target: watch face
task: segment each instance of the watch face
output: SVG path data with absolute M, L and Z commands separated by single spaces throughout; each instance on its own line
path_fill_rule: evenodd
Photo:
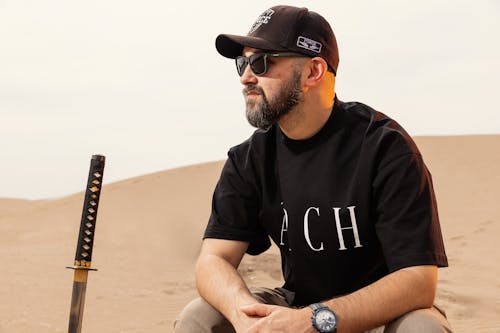
M 334 315 L 330 310 L 326 309 L 317 312 L 315 318 L 316 324 L 320 331 L 323 332 L 333 332 L 336 326 L 336 319 Z

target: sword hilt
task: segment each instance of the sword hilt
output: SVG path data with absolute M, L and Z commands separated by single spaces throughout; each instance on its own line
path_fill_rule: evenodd
M 85 191 L 85 195 L 79 234 L 75 258 L 74 266 L 68 267 L 75 270 L 74 272 L 73 289 L 71 303 L 68 333 L 81 333 L 82 321 L 88 273 L 89 270 L 96 270 L 91 267 L 91 262 L 97 214 L 102 184 L 103 174 L 105 162 L 105 157 L 101 155 L 93 155 L 91 160 L 87 185 Z
M 105 156 L 99 155 L 93 155 L 91 160 L 87 185 L 85 192 L 85 196 L 80 226 L 78 241 L 76 250 L 74 266 L 67 268 L 92 270 L 91 265 L 93 247 L 98 207 L 102 184 L 103 175 L 105 163 Z

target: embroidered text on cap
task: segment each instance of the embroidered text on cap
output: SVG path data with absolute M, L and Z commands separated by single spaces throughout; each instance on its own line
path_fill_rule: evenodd
M 297 40 L 297 46 L 314 52 L 319 53 L 321 52 L 322 44 L 318 42 L 308 38 L 301 36 L 299 36 Z
M 269 9 L 267 10 L 259 16 L 252 26 L 249 32 L 250 33 L 252 33 L 256 31 L 262 24 L 267 24 L 271 18 L 271 17 L 274 13 L 274 11 L 275 10 Z

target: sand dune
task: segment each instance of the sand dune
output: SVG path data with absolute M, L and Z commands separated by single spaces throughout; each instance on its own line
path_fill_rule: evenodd
M 90 274 L 84 318 L 84 332 L 169 332 L 175 316 L 196 293 L 193 278 L 193 264 L 199 250 L 200 238 L 208 217 L 212 192 L 223 162 L 214 162 L 145 175 L 104 186 L 98 218 L 92 266 L 100 270 Z M 500 172 L 500 136 L 459 136 L 455 137 L 421 137 L 416 140 L 433 175 L 450 267 L 440 271 L 437 302 L 445 308 L 455 332 L 500 332 L 500 266 L 497 259 L 500 243 L 497 239 L 500 234 Z M 0 332 L 67 332 L 73 272 L 63 267 L 72 265 L 84 194 L 79 193 L 61 199 L 32 201 L 13 199 L 0 199 L 0 258 L 3 264 L 0 279 Z M 246 258 L 241 268 L 246 280 L 253 285 L 277 286 L 281 280 L 277 253 L 275 248 L 257 258 Z

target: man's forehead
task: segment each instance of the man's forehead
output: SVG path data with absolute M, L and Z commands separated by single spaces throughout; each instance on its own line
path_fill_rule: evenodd
M 248 56 L 255 53 L 260 53 L 264 51 L 260 49 L 257 49 L 249 47 L 244 47 L 241 55 Z

